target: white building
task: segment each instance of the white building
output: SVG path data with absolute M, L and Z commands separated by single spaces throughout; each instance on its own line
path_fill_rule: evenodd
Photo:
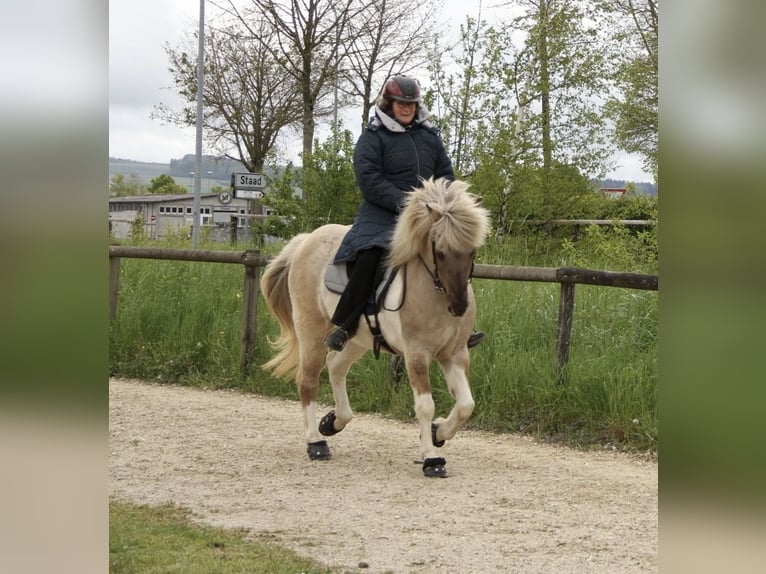
M 172 234 L 192 234 L 194 194 L 173 194 L 171 195 L 149 195 L 109 198 L 109 222 L 110 234 L 116 239 L 125 239 L 129 237 L 137 220 L 142 220 L 144 236 L 151 239 L 158 239 Z M 254 216 L 248 211 L 251 200 L 234 197 L 229 190 L 219 193 L 200 194 L 201 227 L 214 229 L 216 237 L 232 237 L 232 224 L 235 223 L 236 237 L 242 239 L 249 235 L 249 222 Z

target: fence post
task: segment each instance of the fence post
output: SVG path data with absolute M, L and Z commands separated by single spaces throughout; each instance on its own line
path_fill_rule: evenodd
M 559 313 L 556 346 L 556 358 L 558 371 L 561 371 L 566 364 L 568 358 L 573 320 L 574 305 L 575 283 L 561 282 Z
M 110 256 L 109 260 L 110 264 L 109 269 L 109 320 L 113 321 L 116 317 L 118 298 L 119 282 L 121 258 Z
M 241 334 L 240 367 L 241 372 L 247 370 L 248 357 L 255 341 L 255 337 L 257 330 L 257 304 L 259 285 L 259 275 L 256 263 L 259 254 L 259 250 L 248 250 L 243 253 L 243 263 L 245 267 L 243 293 L 243 320 Z

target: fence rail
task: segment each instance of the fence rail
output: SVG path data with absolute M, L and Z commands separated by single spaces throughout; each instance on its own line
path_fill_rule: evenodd
M 573 322 L 575 285 L 580 284 L 658 291 L 658 275 L 614 272 L 576 268 L 557 268 L 476 264 L 473 278 L 521 281 L 559 283 L 561 288 L 555 356 L 558 368 L 562 368 L 567 363 Z M 239 264 L 245 266 L 243 296 L 243 309 L 240 356 L 240 368 L 246 369 L 247 359 L 255 341 L 257 326 L 258 268 L 266 266 L 272 258 L 253 249 L 237 252 L 227 251 L 197 250 L 123 246 L 109 246 L 110 271 L 109 284 L 110 320 L 114 320 L 117 312 L 121 258 L 133 258 Z

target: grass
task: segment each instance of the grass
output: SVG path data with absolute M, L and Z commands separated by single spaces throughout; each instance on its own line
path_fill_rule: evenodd
M 196 524 L 192 520 L 189 511 L 174 505 L 164 505 L 155 507 L 131 504 L 112 500 L 109 505 L 109 572 L 113 574 L 168 574 L 172 573 L 187 574 L 232 574 L 236 573 L 259 574 L 332 574 L 333 570 L 276 545 L 249 540 L 245 530 L 227 530 Z
M 487 339 L 472 354 L 471 383 L 477 406 L 469 426 L 500 432 L 522 432 L 582 447 L 609 445 L 628 450 L 655 451 L 658 443 L 657 387 L 657 346 L 658 296 L 656 292 L 580 285 L 575 288 L 575 309 L 569 361 L 563 373 L 557 371 L 554 356 L 560 286 L 554 284 L 476 279 L 473 285 L 478 304 L 477 327 L 489 333 Z M 215 388 L 231 387 L 267 395 L 296 398 L 294 384 L 273 378 L 257 367 L 272 356 L 265 337 L 277 335 L 277 326 L 262 304 L 258 308 L 258 336 L 250 361 L 256 366 L 243 376 L 239 371 L 239 337 L 241 326 L 243 268 L 237 265 L 122 259 L 118 315 L 110 330 L 110 371 L 115 375 Z M 607 236 L 601 231 L 587 232 L 580 242 L 532 236 L 513 237 L 485 247 L 479 255 L 482 263 L 549 266 L 576 266 L 619 271 L 656 272 L 656 255 L 645 248 L 646 239 L 622 232 Z M 406 379 L 395 385 L 387 380 L 388 360 L 367 355 L 352 367 L 348 387 L 352 408 L 404 419 L 413 417 L 412 394 Z M 434 397 L 441 415 L 453 404 L 437 366 L 432 369 Z M 320 400 L 332 402 L 330 384 L 320 385 Z M 275 253 L 280 246 L 265 247 Z

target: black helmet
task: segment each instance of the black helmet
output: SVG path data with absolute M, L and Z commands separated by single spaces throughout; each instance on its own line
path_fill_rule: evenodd
M 420 88 L 418 82 L 413 78 L 399 75 L 391 77 L 384 86 L 383 91 L 383 95 L 386 99 L 407 102 L 420 102 Z

